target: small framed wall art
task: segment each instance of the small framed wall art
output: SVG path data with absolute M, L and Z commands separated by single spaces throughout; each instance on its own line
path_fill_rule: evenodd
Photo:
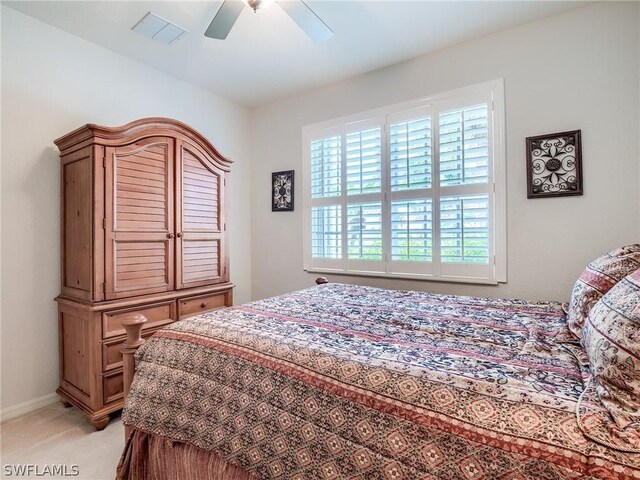
M 287 211 L 294 211 L 294 170 L 287 170 L 289 171 L 272 172 L 272 212 Z
M 530 137 L 526 137 L 527 175 L 527 198 L 537 198 L 576 195 L 583 195 L 581 134 L 581 130 L 577 130 Z

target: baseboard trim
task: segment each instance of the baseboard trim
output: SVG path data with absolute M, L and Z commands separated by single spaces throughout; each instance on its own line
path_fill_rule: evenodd
M 30 400 L 17 405 L 0 410 L 0 422 L 4 422 L 31 412 L 55 403 L 58 399 L 57 394 L 53 393 L 31 400 Z

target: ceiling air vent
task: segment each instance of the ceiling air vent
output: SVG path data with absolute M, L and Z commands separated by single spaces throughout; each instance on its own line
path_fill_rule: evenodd
M 132 30 L 144 36 L 152 39 L 166 45 L 170 45 L 180 39 L 186 32 L 184 29 L 174 24 L 151 12 L 149 12 L 132 28 Z

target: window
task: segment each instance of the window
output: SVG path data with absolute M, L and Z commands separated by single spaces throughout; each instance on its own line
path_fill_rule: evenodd
M 305 270 L 321 272 L 488 283 L 506 282 L 506 202 L 504 138 L 504 97 L 502 79 L 304 128 L 303 135 L 305 165 L 304 178 Z

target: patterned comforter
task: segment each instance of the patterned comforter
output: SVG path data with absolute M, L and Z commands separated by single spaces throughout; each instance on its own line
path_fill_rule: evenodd
M 640 437 L 637 431 L 618 431 L 594 393 L 582 349 L 570 341 L 561 304 L 451 296 L 336 284 L 328 284 L 183 320 L 155 334 L 137 353 L 137 372 L 123 414 L 124 422 L 138 430 L 213 451 L 261 479 L 408 479 L 509 479 L 640 478 Z

